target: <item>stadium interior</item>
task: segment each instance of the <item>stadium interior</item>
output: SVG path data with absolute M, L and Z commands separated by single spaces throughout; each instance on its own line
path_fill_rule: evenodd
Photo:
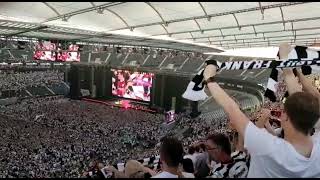
M 277 55 L 277 51 L 272 59 L 263 55 L 255 57 L 222 54 L 230 50 L 248 48 L 249 53 L 256 48 L 278 47 L 282 43 L 308 47 L 319 48 L 320 28 L 320 20 L 319 2 L 0 2 L 0 131 L 2 135 L 0 142 L 0 178 L 118 178 L 118 172 L 127 171 L 128 160 L 136 160 L 149 170 L 142 178 L 163 172 L 160 157 L 163 139 L 170 137 L 177 138 L 183 145 L 184 155 L 188 155 L 190 148 L 201 140 L 205 140 L 211 133 L 221 133 L 229 138 L 233 153 L 237 150 L 235 140 L 236 129 L 230 127 L 228 114 L 206 87 L 203 91 L 209 96 L 196 102 L 182 96 L 195 76 L 207 67 L 206 60 L 214 60 L 223 64 L 242 62 L 275 62 Z M 269 87 L 270 75 L 275 68 L 238 68 L 234 63 L 231 69 L 219 69 L 216 76 L 217 83 L 236 103 L 244 114 L 252 121 L 258 119 L 261 108 L 278 109 L 287 89 L 284 79 L 279 75 L 276 97 L 278 102 L 271 102 L 265 94 Z M 306 77 L 320 93 L 320 71 L 318 63 Z M 214 173 L 212 164 L 206 174 L 191 173 L 193 177 L 221 177 Z M 198 168 L 194 162 L 194 169 L 200 172 Z

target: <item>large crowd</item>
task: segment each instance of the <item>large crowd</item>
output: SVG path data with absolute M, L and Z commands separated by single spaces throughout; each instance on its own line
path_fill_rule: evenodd
M 44 71 L 39 71 L 19 72 L 11 72 L 5 71 L 0 73 L 0 91 L 7 90 L 16 90 L 16 91 L 25 89 L 28 87 L 34 87 L 46 85 L 58 84 L 64 81 L 64 73 L 56 70 L 48 70 Z
M 3 137 L 0 141 L 1 145 L 1 170 L 0 175 L 3 177 L 81 177 L 82 173 L 91 168 L 89 164 L 98 159 L 101 163 L 110 164 L 116 164 L 120 162 L 124 162 L 129 159 L 139 159 L 153 156 L 159 153 L 156 145 L 159 143 L 161 138 L 168 133 L 175 134 L 182 129 L 193 129 L 184 140 L 184 145 L 187 146 L 199 138 L 204 138 L 206 133 L 215 129 L 223 129 L 223 122 L 216 126 L 212 124 L 209 129 L 207 123 L 200 118 L 192 119 L 188 118 L 185 113 L 177 116 L 178 121 L 176 127 L 168 132 L 160 126 L 164 121 L 164 115 L 160 114 L 153 114 L 131 109 L 123 109 L 82 101 L 70 100 L 61 96 L 54 96 L 50 97 L 45 97 L 28 99 L 24 99 L 16 104 L 1 107 L 0 111 L 1 115 L 1 130 L 3 133 Z M 180 139 L 184 139 L 183 135 Z
M 2 163 L 0 175 L 4 177 L 79 177 L 93 159 L 97 158 L 101 160 L 105 163 L 115 163 L 131 158 L 142 158 L 157 153 L 151 150 L 160 137 L 160 125 L 163 121 L 162 116 L 157 115 L 134 110 L 114 108 L 107 106 L 80 101 L 69 100 L 63 97 L 44 97 L 46 98 L 28 99 L 24 100 L 20 103 L 1 108 L 2 119 L 1 130 L 3 133 L 3 137 L 0 141 L 2 150 L 1 155 Z

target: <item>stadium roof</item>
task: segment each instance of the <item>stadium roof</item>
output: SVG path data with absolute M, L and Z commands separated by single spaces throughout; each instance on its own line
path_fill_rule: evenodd
M 222 49 L 249 47 L 258 47 L 277 46 L 282 42 L 286 42 L 304 45 L 314 44 L 320 36 L 320 19 L 319 2 L 0 2 L 0 35 L 8 37 L 17 36 L 52 38 L 58 38 L 88 42 L 119 44 L 158 47 L 205 52 L 218 52 Z

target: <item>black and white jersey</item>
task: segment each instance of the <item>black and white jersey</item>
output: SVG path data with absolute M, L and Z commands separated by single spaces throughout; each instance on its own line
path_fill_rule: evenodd
M 213 168 L 210 174 L 210 177 L 215 178 L 243 178 L 247 177 L 248 171 L 249 170 L 248 163 L 248 156 L 243 152 L 239 152 L 234 154 L 233 153 L 232 159 L 233 157 L 233 162 L 227 164 L 219 163 L 213 166 Z

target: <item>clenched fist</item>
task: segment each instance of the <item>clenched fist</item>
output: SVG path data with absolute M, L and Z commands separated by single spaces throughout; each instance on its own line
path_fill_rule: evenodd
M 215 65 L 209 64 L 211 65 L 207 65 L 204 71 L 204 79 L 206 80 L 211 77 L 216 75 L 217 67 Z

